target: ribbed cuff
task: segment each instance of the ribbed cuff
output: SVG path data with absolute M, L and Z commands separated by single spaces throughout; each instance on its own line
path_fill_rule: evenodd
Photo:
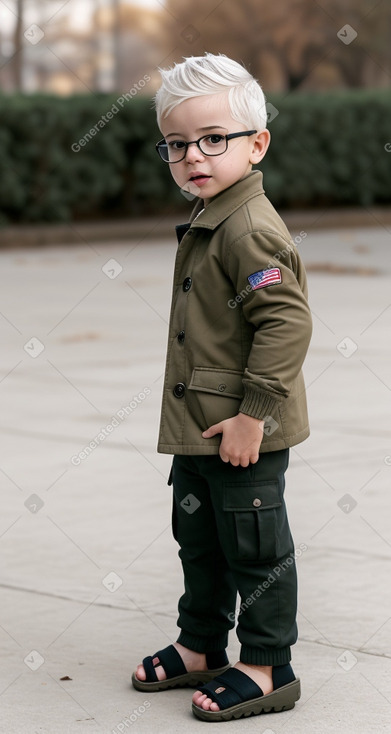
M 245 385 L 244 388 L 244 397 L 239 407 L 239 411 L 262 421 L 267 416 L 272 415 L 276 410 L 279 401 L 274 397 L 268 393 L 250 388 Z
M 189 649 L 199 653 L 214 652 L 224 650 L 228 644 L 228 633 L 224 633 L 213 637 L 202 637 L 193 635 L 182 630 L 177 640 L 181 644 Z
M 274 666 L 283 665 L 290 662 L 291 658 L 291 654 L 290 647 L 280 648 L 255 648 L 242 645 L 240 655 L 240 661 L 246 664 Z

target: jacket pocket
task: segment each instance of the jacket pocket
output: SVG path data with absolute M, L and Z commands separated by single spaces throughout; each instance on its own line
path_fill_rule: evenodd
M 243 374 L 241 371 L 216 368 L 194 367 L 189 385 L 189 389 L 197 390 L 201 392 L 205 392 L 227 397 L 242 398 L 243 394 L 243 386 L 242 382 Z
M 228 521 L 233 537 L 235 551 L 237 560 L 267 562 L 275 560 L 283 554 L 283 546 L 289 545 L 290 534 L 286 516 L 285 505 L 280 494 L 278 481 L 256 481 L 243 483 L 224 483 L 224 512 L 228 514 Z
M 199 405 L 208 427 L 216 423 L 236 415 L 238 411 L 243 395 L 243 382 L 242 384 L 243 373 L 240 371 L 217 368 L 196 367 L 193 370 L 188 389 L 195 392 L 191 393 L 196 396 Z

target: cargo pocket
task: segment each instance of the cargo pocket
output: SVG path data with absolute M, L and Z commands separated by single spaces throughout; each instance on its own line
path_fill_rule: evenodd
M 230 549 L 238 560 L 249 561 L 261 561 L 266 562 L 274 560 L 282 554 L 282 546 L 283 535 L 287 521 L 285 507 L 280 494 L 278 481 L 256 481 L 243 483 L 224 483 L 224 508 L 234 539 L 235 548 Z

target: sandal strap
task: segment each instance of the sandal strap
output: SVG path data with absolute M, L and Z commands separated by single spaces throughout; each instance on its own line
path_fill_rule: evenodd
M 251 678 L 241 671 L 236 668 L 229 668 L 228 670 L 211 681 L 198 689 L 219 705 L 221 711 L 251 699 L 261 697 L 264 695 L 262 690 Z M 220 688 L 226 689 L 218 693 L 217 692 Z
M 186 668 L 180 655 L 174 646 L 171 645 L 143 659 L 142 663 L 144 667 L 146 675 L 146 682 L 154 682 L 158 681 L 155 669 L 159 664 L 163 666 L 167 679 L 188 674 Z M 206 654 L 207 667 L 211 670 L 221 668 L 229 663 L 225 650 Z M 158 658 L 160 662 L 156 665 L 152 664 L 155 658 Z
M 174 646 L 171 645 L 155 653 L 151 658 L 152 660 L 157 657 L 165 671 L 167 679 L 182 675 L 186 675 L 187 671 L 180 655 Z
M 167 679 L 181 675 L 186 674 L 187 671 L 178 652 L 175 647 L 172 645 L 164 649 L 157 652 L 153 655 L 143 659 L 142 663 L 144 667 L 146 675 L 146 682 L 155 682 L 159 680 L 156 674 L 156 668 L 160 665 L 162 666 L 166 674 Z M 156 666 L 152 661 L 156 658 L 160 659 Z
M 154 666 L 152 661 L 154 656 L 148 656 L 143 659 L 142 663 L 146 674 L 146 678 L 145 682 L 154 682 L 158 681 L 158 679 L 155 670 L 155 666 Z

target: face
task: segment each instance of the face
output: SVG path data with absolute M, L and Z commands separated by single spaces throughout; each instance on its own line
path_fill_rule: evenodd
M 217 156 L 208 156 L 201 152 L 196 144 L 188 146 L 185 158 L 181 161 L 169 164 L 172 176 L 180 188 L 204 199 L 205 206 L 209 203 L 210 199 L 245 176 L 251 171 L 252 165 L 259 162 L 265 154 L 270 141 L 270 131 L 265 130 L 247 137 L 242 137 L 229 140 L 226 152 Z M 234 120 L 229 109 L 228 93 L 224 93 L 198 97 L 185 100 L 174 108 L 168 116 L 161 121 L 161 131 L 167 143 L 178 141 L 193 141 L 205 135 L 224 135 L 252 129 Z

